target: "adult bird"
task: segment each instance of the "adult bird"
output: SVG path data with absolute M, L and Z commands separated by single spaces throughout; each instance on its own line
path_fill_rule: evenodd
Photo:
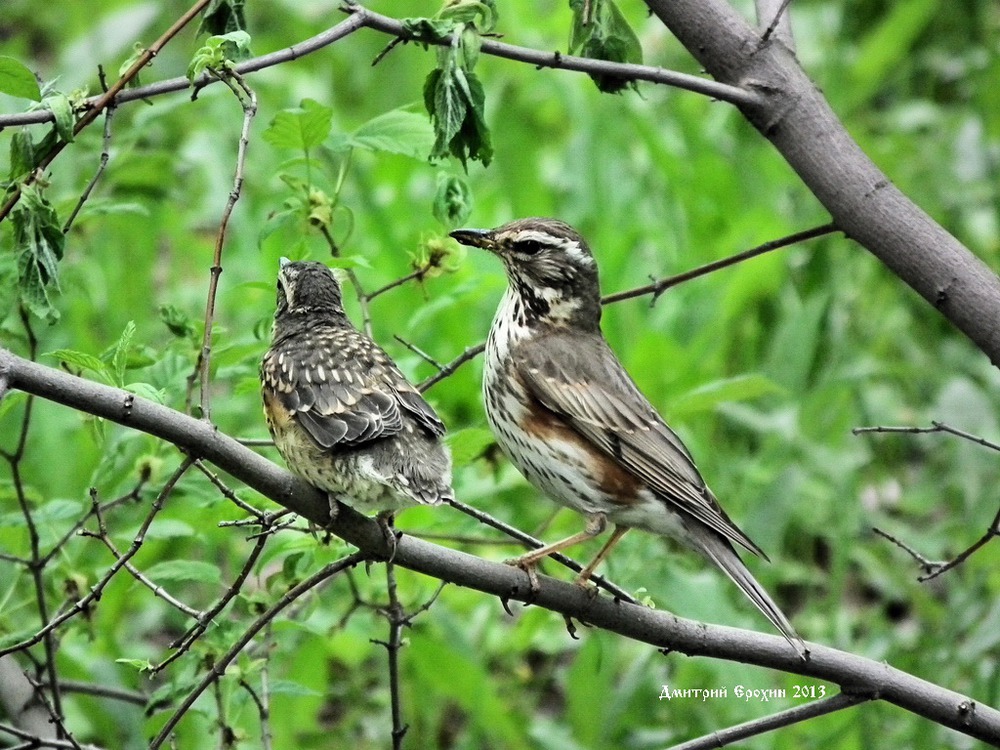
M 536 586 L 535 567 L 546 556 L 601 533 L 609 520 L 616 527 L 609 540 L 576 580 L 583 584 L 630 527 L 678 539 L 720 566 L 802 656 L 806 648 L 787 618 L 742 562 L 733 544 L 767 559 L 761 549 L 729 519 L 703 479 L 686 447 L 646 399 L 605 341 L 600 328 L 601 307 L 598 268 L 586 241 L 571 226 L 553 219 L 525 218 L 490 230 L 462 229 L 450 233 L 460 243 L 490 251 L 503 262 L 509 285 L 494 318 L 487 341 L 483 393 L 488 421 L 502 450 L 529 481 L 557 502 L 583 514 L 588 520 L 584 531 L 509 561 L 525 569 Z
M 365 513 L 378 512 L 386 530 L 393 511 L 416 505 L 435 505 L 452 498 L 450 455 L 440 441 L 445 425 L 389 357 L 373 340 L 353 326 L 343 308 L 340 284 L 328 267 L 318 262 L 291 262 L 283 258 L 277 280 L 277 299 L 271 346 L 264 356 L 260 370 L 265 417 L 276 446 L 291 471 L 330 495 L 332 518 L 337 514 L 336 500 Z

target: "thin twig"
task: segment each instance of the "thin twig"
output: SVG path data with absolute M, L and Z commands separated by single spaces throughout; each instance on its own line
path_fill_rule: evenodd
M 210 382 L 212 335 L 216 296 L 219 278 L 222 272 L 222 253 L 229 219 L 240 196 L 244 179 L 245 164 L 251 124 L 257 111 L 257 101 L 256 94 L 239 74 L 231 70 L 224 70 L 215 73 L 238 99 L 243 111 L 243 123 L 238 148 L 233 186 L 221 218 L 213 254 L 213 261 L 210 271 L 210 280 L 206 304 L 204 333 L 200 364 L 200 395 L 201 417 L 207 421 L 211 421 L 210 406 Z
M 268 539 L 268 535 L 258 535 L 255 540 L 255 544 L 234 580 L 215 604 L 203 613 L 196 617 L 195 623 L 180 637 L 174 640 L 169 646 L 175 651 L 149 671 L 154 675 L 160 672 L 188 651 L 197 640 L 207 629 L 209 625 L 228 605 L 239 593 L 258 561 Z
M 360 17 L 351 16 L 335 26 L 303 41 L 272 53 L 237 63 L 233 69 L 243 75 L 276 66 L 304 57 L 344 38 L 363 27 Z M 209 73 L 204 73 L 192 83 L 185 75 L 120 91 L 113 101 L 116 106 L 141 100 L 146 101 L 156 97 L 189 89 L 199 90 L 220 81 Z M 7 127 L 38 124 L 55 121 L 51 110 L 40 110 L 0 115 L 0 130 Z M 84 107 L 96 108 L 102 96 L 95 96 L 85 100 Z
M 389 624 L 389 633 L 388 640 L 385 644 L 388 656 L 388 663 L 392 729 L 391 733 L 393 750 L 401 750 L 403 739 L 408 729 L 408 725 L 404 724 L 402 715 L 401 692 L 399 673 L 399 654 L 402 644 L 402 632 L 405 622 L 405 613 L 398 597 L 395 568 L 391 562 L 387 562 L 386 567 L 387 589 L 389 602 L 386 613 Z
M 152 504 L 150 511 L 141 525 L 131 546 L 108 570 L 86 595 L 71 604 L 67 609 L 51 619 L 38 631 L 31 636 L 10 646 L 0 649 L 0 656 L 26 649 L 44 640 L 59 626 L 78 614 L 87 610 L 93 602 L 100 598 L 104 589 L 124 565 L 137 553 L 144 541 L 145 536 L 154 518 L 162 508 L 167 498 L 177 483 L 192 464 L 194 459 L 187 457 L 168 479 Z M 52 674 L 48 678 L 52 682 Z
M 227 651 L 218 658 L 195 688 L 191 691 L 169 718 L 149 746 L 149 750 L 158 750 L 170 736 L 178 723 L 204 691 L 223 676 L 227 667 L 266 625 L 284 609 L 298 598 L 337 574 L 368 559 L 369 554 L 359 551 L 325 566 L 319 571 L 287 590 L 285 594 L 256 619 Z
M 523 544 L 530 549 L 537 549 L 543 547 L 545 543 L 518 529 L 505 523 L 482 511 L 467 505 L 455 499 L 445 500 L 452 507 L 486 525 L 496 529 Z M 623 589 L 599 575 L 594 575 L 590 579 L 595 585 L 606 590 L 617 599 L 634 604 L 638 601 Z M 581 572 L 585 566 L 561 553 L 555 553 L 546 558 L 552 560 L 564 566 L 577 573 Z
M 151 580 L 129 562 L 125 562 L 123 567 L 129 573 L 140 583 L 150 589 L 152 593 L 183 613 L 191 617 L 200 618 L 203 613 L 187 605 L 174 597 L 161 586 Z M 95 536 L 106 546 L 116 560 L 120 560 L 122 555 L 108 533 L 101 508 L 96 488 L 91 488 L 92 513 L 97 521 L 99 531 Z
M 55 664 L 57 647 L 50 630 L 44 630 L 51 625 L 44 576 L 44 570 L 47 559 L 42 555 L 40 537 L 21 474 L 21 463 L 24 457 L 32 419 L 34 398 L 29 396 L 26 401 L 20 424 L 18 441 L 13 452 L 3 454 L 11 469 L 11 477 L 19 508 L 25 521 L 29 536 L 30 562 L 28 566 L 32 581 L 39 620 L 43 630 L 41 638 L 45 655 L 44 667 L 51 690 L 52 700 L 44 702 L 51 712 L 57 728 L 57 738 L 66 739 L 62 729 L 63 716 L 58 672 Z M 27 337 L 29 358 L 33 361 L 37 358 L 38 343 L 29 317 L 23 305 L 18 312 Z M 39 690 L 37 698 L 44 699 L 43 693 Z
M 422 280 L 429 270 L 429 266 L 427 267 L 419 268 L 404 276 L 399 278 L 372 292 L 367 295 L 367 300 L 370 301 L 387 292 L 397 287 L 414 280 Z
M 216 488 L 223 496 L 242 510 L 251 515 L 256 519 L 256 523 L 268 524 L 270 519 L 276 518 L 276 514 L 270 514 L 260 510 L 239 498 L 234 491 L 230 488 L 220 479 L 218 475 L 209 468 L 204 461 L 199 459 L 195 461 L 195 466 Z
M 439 372 L 421 382 L 418 386 L 418 390 L 423 393 L 430 389 L 436 384 L 450 376 L 465 363 L 472 360 L 484 351 L 486 346 L 486 342 L 479 342 L 481 343 L 466 348 L 463 353 L 440 369 Z
M 481 53 L 531 64 L 540 68 L 555 68 L 616 77 L 629 81 L 647 81 L 671 86 L 702 94 L 740 106 L 748 106 L 761 103 L 758 94 L 742 88 L 695 76 L 646 65 L 612 62 L 563 54 L 558 52 L 546 52 L 499 42 L 491 39 L 482 39 Z M 400 21 L 374 12 L 356 3 L 349 2 L 343 6 L 343 10 L 360 18 L 363 25 L 386 34 L 409 41 L 446 46 L 451 43 L 450 39 L 414 38 L 408 34 Z
M 875 527 L 873 531 L 907 552 L 920 566 L 926 573 L 917 577 L 918 582 L 929 581 L 958 566 L 993 539 L 1000 536 L 1000 507 L 997 513 L 984 534 L 974 543 L 949 561 L 932 561 L 896 537 Z M 853 428 L 852 433 L 856 435 L 873 433 L 892 434 L 916 434 L 947 433 L 994 451 L 1000 452 L 1000 445 L 984 438 L 967 432 L 938 421 L 931 421 L 931 427 L 903 426 L 876 426 Z
M 647 285 L 605 296 L 601 301 L 605 305 L 649 294 L 653 295 L 653 302 L 667 289 L 693 279 L 742 262 L 765 253 L 837 231 L 836 225 L 830 223 L 792 234 L 785 237 L 770 241 L 758 246 L 725 258 L 703 265 L 680 274 L 664 278 Z
M 859 427 L 852 430 L 852 434 L 884 433 L 927 434 L 943 432 L 954 435 L 968 441 L 995 451 L 1000 452 L 1000 444 L 992 442 L 981 437 L 964 431 L 939 421 L 931 421 L 931 427 L 903 426 L 881 426 Z
M 440 371 L 445 367 L 428 354 L 410 342 L 404 339 L 400 336 L 394 334 L 394 339 L 411 351 Z
M 708 735 L 670 747 L 669 750 L 706 750 L 718 748 L 781 728 L 847 708 L 872 699 L 872 696 L 842 692 L 834 695 L 735 726 L 713 732 Z
M 762 44 L 766 42 L 775 31 L 781 22 L 782 17 L 791 1 L 792 0 L 782 0 L 781 4 L 774 15 L 774 17 L 763 34 L 761 40 Z
M 105 111 L 105 118 L 102 150 L 99 161 L 99 166 L 84 190 L 62 229 L 63 234 L 68 234 L 80 211 L 103 174 L 109 161 L 110 155 L 111 131 L 111 123 L 115 110 L 113 102 Z
M 131 80 L 135 78 L 144 67 L 150 63 L 163 47 L 207 6 L 210 0 L 197 0 L 192 7 L 176 21 L 148 48 L 142 53 L 124 74 L 104 93 L 91 102 L 87 110 L 74 127 L 73 132 L 74 136 L 90 125 L 106 108 L 114 102 L 115 98 Z M 52 162 L 69 142 L 59 139 L 45 156 L 41 158 L 37 166 L 23 183 L 14 186 L 12 194 L 0 210 L 0 223 L 4 220 L 20 199 L 23 186 L 30 185 Z

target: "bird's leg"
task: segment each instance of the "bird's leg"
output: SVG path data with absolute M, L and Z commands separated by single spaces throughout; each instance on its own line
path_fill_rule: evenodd
M 600 563 L 604 561 L 613 548 L 629 529 L 629 527 L 617 526 L 609 539 L 595 557 L 580 573 L 575 582 L 576 584 L 586 588 L 587 584 L 589 580 Z M 596 594 L 596 587 L 594 590 Z
M 384 511 L 376 515 L 376 520 L 382 532 L 389 550 L 389 554 L 386 563 L 392 563 L 396 554 L 398 537 L 394 525 L 394 511 Z
M 503 561 L 507 564 L 521 568 L 528 574 L 532 593 L 536 593 L 540 589 L 536 569 L 540 561 L 549 555 L 590 539 L 600 534 L 606 529 L 607 519 L 604 513 L 588 514 L 586 526 L 583 531 L 558 541 L 530 551 L 521 556 Z

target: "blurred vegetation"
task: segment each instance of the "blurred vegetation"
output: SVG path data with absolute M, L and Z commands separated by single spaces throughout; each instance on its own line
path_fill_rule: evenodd
M 267 343 L 278 257 L 331 260 L 329 243 L 304 216 L 326 211 L 341 258 L 369 292 L 410 273 L 433 248 L 449 249 L 441 272 L 395 288 L 370 302 L 375 335 L 416 382 L 435 369 L 392 337 L 400 336 L 443 364 L 484 338 L 505 282 L 499 265 L 442 238 L 468 207 L 467 225 L 492 226 L 525 215 L 554 215 L 578 227 L 596 250 L 605 293 L 626 289 L 827 221 L 824 211 L 775 152 L 729 105 L 646 83 L 617 95 L 601 94 L 588 77 L 485 57 L 477 60 L 493 147 L 492 163 L 427 162 L 433 139 L 423 106 L 423 80 L 438 61 L 436 50 L 402 44 L 371 66 L 390 38 L 365 29 L 310 56 L 247 77 L 259 99 L 242 189 L 226 240 L 214 335 L 211 418 L 230 436 L 264 438 L 256 368 Z M 870 531 L 880 526 L 934 559 L 948 559 L 980 537 L 998 508 L 996 454 L 944 435 L 853 436 L 856 425 L 943 422 L 997 440 L 997 373 L 977 350 L 863 249 L 838 236 L 773 253 L 668 291 L 651 307 L 647 297 L 607 308 L 603 330 L 635 378 L 687 443 L 728 511 L 774 560 L 750 565 L 806 638 L 886 662 L 992 705 L 1000 704 L 1000 545 L 992 544 L 940 579 L 919 585 L 914 561 Z M 408 748 L 657 748 L 793 705 L 792 686 L 818 684 L 735 664 L 670 655 L 586 627 L 574 642 L 557 615 L 528 607 L 506 617 L 497 600 L 447 586 L 431 609 L 412 622 L 401 657 Z M 62 349 L 104 358 L 84 376 L 129 385 L 182 409 L 200 346 L 213 244 L 232 181 L 243 113 L 229 89 L 214 84 L 192 101 L 184 92 L 120 107 L 113 116 L 109 166 L 65 240 L 54 323 L 32 318 L 41 363 L 57 367 Z M 792 13 L 799 57 L 856 139 L 899 187 L 993 268 L 1000 263 L 1000 7 L 992 1 L 796 0 Z M 356 601 L 385 602 L 384 575 L 380 566 L 335 580 L 302 602 L 227 674 L 216 700 L 206 694 L 180 725 L 176 748 L 202 748 L 221 711 L 241 747 L 261 747 L 258 713 L 239 678 L 258 688 L 267 665 L 274 747 L 389 747 L 390 722 L 384 617 Z M 244 591 L 196 647 L 151 682 L 129 660 L 160 662 L 190 621 L 128 576 L 115 577 L 98 604 L 59 632 L 59 671 L 64 678 L 181 696 L 267 602 L 344 550 L 344 545 L 289 531 L 270 540 Z M 127 549 L 157 489 L 182 460 L 176 448 L 39 400 L 20 470 L 45 549 L 90 509 L 90 486 L 105 500 L 130 492 L 144 470 L 152 475 L 140 498 L 107 514 L 110 534 Z M 114 75 L 137 41 L 149 43 L 187 8 L 184 2 L 7 0 L 0 22 L 2 53 L 20 60 L 61 92 L 98 91 L 97 64 Z M 217 526 L 242 514 L 195 471 L 172 494 L 133 563 L 176 596 L 203 609 L 220 596 L 252 547 L 245 529 Z M 767 624 L 714 569 L 655 537 L 628 535 L 605 567 L 610 578 L 680 616 L 763 630 Z M 969 747 L 967 740 L 893 707 L 874 703 L 754 739 L 747 747 L 853 748 L 884 747 Z M 548 540 L 580 529 L 580 517 L 555 509 L 501 460 L 464 451 L 454 477 L 458 498 Z M 78 739 L 118 748 L 142 748 L 169 714 L 73 694 L 63 704 Z M 338 0 L 284 1 L 246 6 L 253 55 L 286 48 L 343 20 Z M 573 14 L 565 1 L 498 0 L 497 30 L 509 42 L 546 50 L 567 49 Z M 401 515 L 399 527 L 496 560 L 516 550 L 452 509 L 414 509 Z M 98 166 L 102 135 L 99 123 L 78 136 L 47 173 L 45 194 L 64 221 Z M 47 569 L 47 594 L 54 608 L 101 577 L 113 560 L 98 540 L 77 536 Z M 0 559 L 0 643 L 10 644 L 38 630 L 34 593 L 28 571 Z M 428 392 L 452 432 L 484 428 L 476 360 Z M 621 0 L 647 63 L 698 74 L 697 65 L 640 2 Z M 17 304 L 13 234 L 8 221 L 0 231 L 0 343 L 23 355 L 29 348 Z M 0 553 L 29 556 L 28 536 L 7 466 L 0 473 Z M 201 44 L 192 25 L 142 72 L 144 83 L 182 75 Z M 310 112 L 329 119 L 331 133 L 307 150 L 281 136 L 280 121 Z M 14 449 L 26 398 L 14 392 L 0 402 L 0 449 Z M 437 581 L 399 570 L 400 598 L 412 610 L 432 596 Z M 729 688 L 729 699 L 657 701 L 662 687 Z M 732 698 L 735 685 L 788 688 L 790 697 L 759 705 Z M 403 0 L 371 6 L 395 17 L 435 15 L 436 3 Z M 377 118 L 388 114 L 406 135 L 379 142 Z M 21 112 L 28 100 L 2 96 L 0 113 Z M 0 133 L 0 153 L 8 153 L 16 128 Z M 263 508 L 268 502 L 239 486 L 238 495 Z M 203 561 L 212 567 L 172 566 L 170 561 Z M 30 128 L 37 142 L 50 125 Z

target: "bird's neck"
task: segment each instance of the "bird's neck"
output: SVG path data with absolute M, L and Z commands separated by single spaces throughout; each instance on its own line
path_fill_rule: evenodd
M 306 333 L 317 328 L 330 326 L 339 327 L 345 324 L 350 324 L 343 311 L 310 309 L 306 310 L 288 311 L 276 317 L 273 324 L 272 333 L 272 339 L 278 340 Z
M 599 331 L 600 311 L 599 300 L 595 301 L 563 298 L 552 290 L 537 295 L 526 293 L 514 286 L 508 286 L 494 318 L 489 335 L 489 349 L 500 362 L 506 358 L 510 350 L 523 340 L 557 331 Z

